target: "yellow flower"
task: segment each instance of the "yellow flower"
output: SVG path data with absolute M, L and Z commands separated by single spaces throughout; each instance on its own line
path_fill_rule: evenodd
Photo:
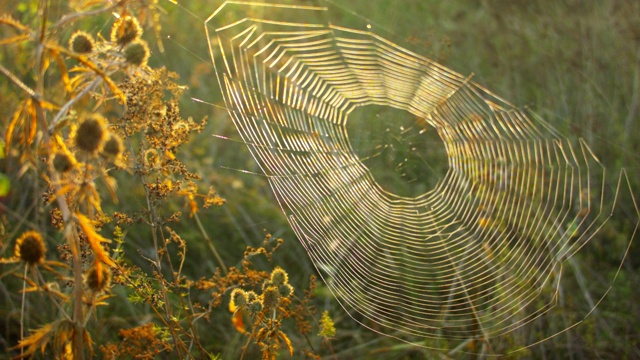
M 333 321 L 326 310 L 325 310 L 322 315 L 320 321 L 320 329 L 319 336 L 320 336 L 326 339 L 334 337 L 336 332 Z

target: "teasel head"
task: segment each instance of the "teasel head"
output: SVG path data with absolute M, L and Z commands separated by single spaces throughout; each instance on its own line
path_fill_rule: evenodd
M 146 42 L 142 40 L 136 40 L 130 44 L 125 47 L 123 51 L 126 63 L 135 66 L 139 67 L 143 67 L 146 65 L 150 55 L 150 51 Z
M 276 308 L 279 304 L 281 296 L 279 291 L 276 286 L 269 286 L 263 291 L 262 296 L 262 301 L 264 308 L 268 309 L 272 309 Z
M 74 142 L 78 149 L 90 154 L 95 154 L 101 147 L 107 132 L 107 127 L 106 129 L 107 122 L 103 117 L 97 114 L 93 114 L 92 116 L 83 120 L 75 131 L 74 138 Z
M 242 289 L 237 288 L 232 291 L 231 296 L 231 301 L 234 306 L 238 308 L 241 308 L 247 305 L 247 293 Z
M 85 283 L 88 288 L 92 291 L 96 293 L 104 291 L 106 289 L 108 289 L 111 283 L 111 271 L 108 267 L 103 264 L 96 263 L 95 265 L 88 270 L 85 276 Z
M 77 53 L 85 54 L 93 52 L 95 48 L 95 42 L 93 38 L 90 34 L 83 31 L 76 31 L 71 37 L 69 43 L 69 48 L 73 51 Z
M 129 16 L 123 16 L 116 21 L 113 26 L 111 32 L 110 40 L 120 46 L 124 46 L 133 42 L 134 41 L 139 39 L 143 32 L 141 28 L 137 19 L 133 17 Z
M 279 286 L 288 283 L 288 275 L 285 270 L 279 267 L 277 267 L 272 271 L 270 279 L 272 284 Z
M 110 133 L 107 138 L 103 145 L 102 149 L 102 153 L 108 158 L 116 158 L 122 153 L 123 149 L 122 141 L 118 135 Z
M 44 262 L 46 251 L 46 247 L 42 235 L 36 231 L 25 231 L 18 239 L 15 244 L 14 253 L 15 257 L 30 265 L 39 264 Z
M 51 163 L 55 171 L 62 174 L 68 172 L 74 168 L 76 162 L 72 155 L 66 152 L 58 151 L 53 156 Z

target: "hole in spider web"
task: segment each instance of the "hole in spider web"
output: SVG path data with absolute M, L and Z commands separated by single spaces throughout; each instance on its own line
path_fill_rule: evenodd
M 404 197 L 419 197 L 435 187 L 438 182 L 444 177 L 448 169 L 448 164 L 445 146 L 435 128 L 430 125 L 423 119 L 405 111 L 386 106 L 374 105 L 370 105 L 357 108 L 348 115 L 347 130 L 351 147 L 361 161 L 369 170 L 372 176 L 381 188 L 388 192 Z

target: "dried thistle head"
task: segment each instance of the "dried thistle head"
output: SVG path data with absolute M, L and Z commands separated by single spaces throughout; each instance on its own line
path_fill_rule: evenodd
M 74 52 L 83 54 L 90 53 L 94 50 L 95 46 L 95 42 L 93 38 L 90 34 L 83 31 L 76 31 L 71 37 L 69 43 L 69 48 Z
M 88 288 L 94 292 L 102 292 L 110 286 L 111 282 L 111 270 L 106 266 L 97 264 L 88 270 L 85 276 L 85 283 Z
M 101 147 L 107 132 L 106 124 L 108 123 L 106 121 L 101 115 L 95 114 L 81 122 L 74 134 L 74 143 L 79 149 L 90 154 L 95 154 Z
M 290 297 L 294 290 L 292 286 L 290 284 L 286 283 L 279 285 L 278 288 L 279 294 L 283 297 L 287 298 Z
M 146 65 L 150 55 L 150 51 L 146 42 L 142 40 L 136 40 L 124 48 L 124 56 L 126 63 L 139 67 L 142 67 Z
M 281 296 L 279 291 L 276 286 L 268 286 L 263 292 L 262 297 L 262 301 L 264 308 L 269 309 L 276 308 L 279 304 Z
M 124 46 L 140 38 L 143 31 L 142 30 L 137 19 L 133 17 L 129 16 L 123 16 L 118 19 L 114 24 L 112 28 L 110 37 L 112 42 L 116 43 L 117 45 Z
M 44 262 L 46 251 L 46 249 L 42 235 L 36 231 L 26 231 L 20 236 L 16 242 L 14 250 L 14 255 L 21 260 L 30 265 L 36 264 Z
M 273 284 L 278 286 L 289 283 L 288 282 L 288 275 L 285 270 L 279 267 L 277 267 L 272 271 L 270 279 Z
M 247 299 L 247 294 L 244 290 L 237 288 L 232 291 L 231 296 L 231 301 L 232 305 L 229 307 L 237 307 L 239 308 L 245 306 L 247 303 L 248 297 Z
M 104 143 L 102 149 L 103 154 L 110 158 L 116 158 L 122 153 L 123 149 L 122 141 L 118 135 L 110 133 L 107 139 Z
M 248 291 L 247 294 L 247 309 L 252 312 L 255 313 L 260 312 L 263 308 L 263 306 L 262 301 L 254 291 Z
M 247 293 L 246 291 L 247 297 L 247 301 L 249 302 L 258 301 L 259 299 L 258 295 L 253 291 L 248 291 Z
M 71 155 L 65 152 L 56 152 L 51 160 L 53 168 L 59 173 L 65 173 L 69 171 L 75 166 L 75 161 Z

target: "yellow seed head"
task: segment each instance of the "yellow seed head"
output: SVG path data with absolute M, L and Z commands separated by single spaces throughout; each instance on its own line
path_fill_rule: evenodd
M 102 149 L 103 153 L 109 157 L 116 157 L 122 153 L 123 147 L 120 137 L 115 134 L 110 134 L 108 139 L 105 141 Z
M 242 307 L 246 305 L 247 303 L 247 294 L 244 290 L 237 288 L 232 291 L 231 296 L 231 302 L 237 307 Z
M 106 266 L 103 265 L 99 266 L 95 266 L 91 267 L 85 276 L 85 283 L 88 288 L 95 292 L 99 292 L 103 291 L 109 287 L 111 282 L 111 270 Z
M 138 40 L 125 47 L 124 52 L 125 61 L 129 64 L 136 66 L 141 67 L 145 66 L 148 60 L 150 52 L 146 42 L 142 40 Z
M 53 167 L 56 171 L 60 173 L 64 173 L 69 171 L 73 168 L 74 164 L 72 157 L 68 154 L 61 152 L 57 152 L 53 157 L 52 163 Z
M 90 53 L 94 50 L 95 45 L 95 41 L 91 35 L 83 31 L 76 31 L 70 39 L 69 44 L 69 48 L 73 51 L 77 53 L 83 53 L 81 54 Z
M 290 297 L 293 292 L 293 288 L 290 284 L 286 283 L 279 286 L 278 285 L 279 294 L 283 297 Z
M 259 298 L 257 294 L 253 291 L 248 291 L 246 292 L 247 296 L 247 302 L 252 302 L 258 300 L 259 300 Z
M 106 125 L 106 120 L 97 114 L 85 120 L 79 125 L 74 137 L 75 145 L 81 150 L 91 154 L 96 153 L 100 148 L 107 132 Z
M 137 19 L 133 17 L 129 16 L 123 16 L 115 22 L 112 28 L 111 33 L 111 41 L 117 44 L 117 45 L 124 46 L 140 38 L 142 30 Z
M 278 288 L 275 286 L 269 286 L 264 290 L 262 295 L 263 299 L 263 303 L 264 307 L 268 309 L 272 309 L 278 306 L 281 297 Z
M 253 312 L 251 313 L 256 313 L 260 312 L 263 308 L 263 306 L 262 302 L 258 299 L 248 303 L 247 307 L 249 311 Z
M 288 282 L 288 275 L 282 268 L 278 267 L 277 267 L 272 271 L 270 279 L 272 283 L 278 286 L 289 283 Z
M 31 265 L 44 262 L 44 260 L 46 249 L 42 235 L 35 231 L 26 231 L 17 239 L 14 251 L 14 255 L 28 264 Z

